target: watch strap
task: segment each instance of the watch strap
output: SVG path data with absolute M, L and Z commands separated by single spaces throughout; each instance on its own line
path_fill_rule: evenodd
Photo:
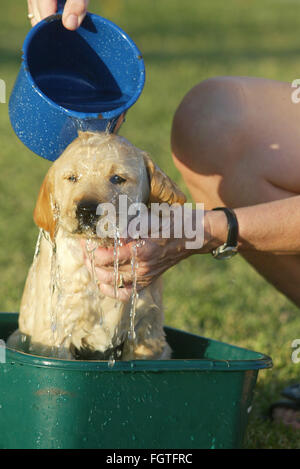
M 228 230 L 227 239 L 226 244 L 225 242 L 226 247 L 235 247 L 236 249 L 238 242 L 238 223 L 237 218 L 233 210 L 227 207 L 217 207 L 211 210 L 214 210 L 223 211 L 225 214 L 227 218 L 228 224 Z

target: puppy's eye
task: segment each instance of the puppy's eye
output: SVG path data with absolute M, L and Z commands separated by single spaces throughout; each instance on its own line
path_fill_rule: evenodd
M 120 184 L 125 182 L 127 180 L 122 177 L 118 175 L 114 175 L 110 178 L 110 182 L 113 184 Z
M 75 175 L 71 175 L 67 177 L 67 180 L 71 182 L 76 183 L 78 181 L 78 177 Z

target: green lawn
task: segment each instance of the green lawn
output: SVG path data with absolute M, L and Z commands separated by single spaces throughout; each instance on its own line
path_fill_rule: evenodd
M 114 21 L 132 37 L 142 51 L 146 66 L 146 85 L 140 100 L 128 114 L 126 123 L 120 132 L 138 146 L 150 152 L 158 164 L 185 189 L 179 175 L 172 163 L 169 144 L 172 116 L 183 95 L 199 81 L 215 75 L 248 75 L 290 81 L 300 76 L 300 4 L 297 0 L 91 0 L 90 10 Z M 217 262 L 209 256 L 194 256 L 169 271 L 165 276 L 166 324 L 268 354 L 273 358 L 275 368 L 260 373 L 245 443 L 246 448 L 299 448 L 300 434 L 270 423 L 264 416 L 270 402 L 278 398 L 280 390 L 287 384 L 300 380 L 300 366 L 291 362 L 291 342 L 300 336 L 298 309 L 268 284 L 240 257 L 228 262 Z M 10 127 L 7 104 L 0 104 L 0 185 L 1 189 L 0 206 L 0 311 L 17 311 L 26 275 L 32 258 L 37 232 L 32 220 L 32 213 L 40 184 L 49 166 L 48 162 L 34 155 L 19 142 Z M 0 78 L 6 80 L 8 97 L 19 68 L 23 40 L 29 28 L 24 0 L 11 0 L 2 7 L 0 19 Z

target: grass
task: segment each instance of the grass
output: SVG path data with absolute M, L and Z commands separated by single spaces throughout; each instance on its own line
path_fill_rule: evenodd
M 147 76 L 145 89 L 140 99 L 128 114 L 127 121 L 120 133 L 142 148 L 150 152 L 158 164 L 185 189 L 184 185 L 171 160 L 169 140 L 173 113 L 186 92 L 199 81 L 215 75 L 248 75 L 288 81 L 298 78 L 299 56 L 300 3 L 296 0 L 203 0 L 199 1 L 189 0 L 91 0 L 90 10 L 114 21 L 132 37 L 142 51 L 145 60 Z M 300 380 L 300 366 L 291 362 L 291 342 L 299 336 L 299 312 L 297 308 L 260 277 L 241 257 L 227 263 L 217 262 L 209 256 L 194 256 L 165 273 L 165 303 L 167 324 L 213 338 L 265 353 L 273 357 L 274 369 L 260 372 L 245 442 L 245 448 L 299 448 L 300 433 L 272 424 L 264 418 L 268 405 L 279 397 L 280 390 L 286 385 Z M 33 254 L 37 231 L 32 220 L 32 213 L 38 190 L 49 163 L 35 156 L 19 142 L 10 127 L 7 104 L 0 104 L 0 189 L 0 306 L 0 311 L 17 311 L 25 279 Z M 3 7 L 0 19 L 0 77 L 6 81 L 8 97 L 19 69 L 22 43 L 29 28 L 24 0 L 14 0 Z

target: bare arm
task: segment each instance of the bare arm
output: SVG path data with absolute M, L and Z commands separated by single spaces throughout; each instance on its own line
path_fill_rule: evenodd
M 280 254 L 291 254 L 300 253 L 300 196 L 293 197 L 254 206 L 235 209 L 239 225 L 239 251 L 256 251 Z M 210 253 L 215 248 L 224 243 L 227 238 L 227 219 L 224 213 L 220 211 L 206 211 L 204 218 L 204 242 L 202 247 L 198 249 L 186 249 L 186 239 L 156 239 L 146 238 L 143 246 L 138 248 L 137 253 L 138 266 L 137 273 L 137 285 L 138 289 L 146 287 L 165 271 L 190 255 Z M 114 296 L 114 275 L 113 268 L 114 258 L 113 249 L 98 248 L 95 253 L 96 271 L 102 292 L 109 296 Z M 133 243 L 128 243 L 119 248 L 119 259 L 120 263 L 119 272 L 124 276 L 125 288 L 120 291 L 119 298 L 125 301 L 129 299 L 132 289 L 131 257 Z
M 300 253 L 300 196 L 297 196 L 248 207 L 235 209 L 239 225 L 239 251 L 247 251 L 251 250 L 276 253 L 277 254 L 291 254 Z M 225 215 L 221 212 L 208 211 L 206 215 L 209 226 L 209 234 L 210 240 L 204 249 L 207 251 L 217 246 L 222 242 L 225 242 L 227 235 L 227 223 Z

